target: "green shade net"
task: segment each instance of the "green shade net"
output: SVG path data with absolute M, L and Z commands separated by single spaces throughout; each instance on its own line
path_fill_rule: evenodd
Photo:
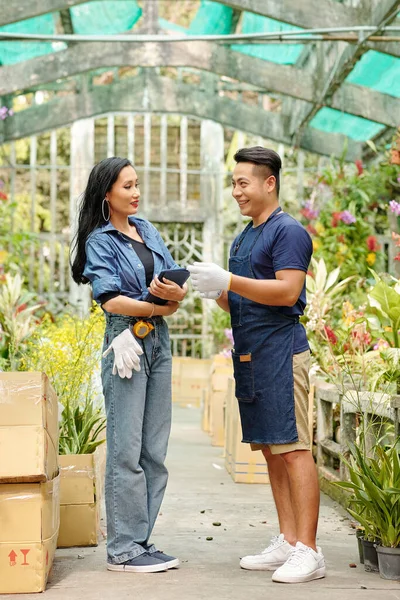
M 310 126 L 329 133 L 340 133 L 346 135 L 350 138 L 357 141 L 365 141 L 372 138 L 385 129 L 385 126 L 373 121 L 368 120 L 363 118 L 351 115 L 328 107 L 323 107 L 310 122 Z
M 348 76 L 346 81 L 356 84 L 372 88 L 380 92 L 389 94 L 396 97 L 400 97 L 400 59 L 371 50 L 364 54 L 353 70 Z M 400 104 L 399 106 L 399 121 L 400 119 Z
M 205 34 L 209 35 L 218 34 L 229 34 L 231 33 L 233 9 L 209 0 L 202 0 L 201 4 L 189 28 L 188 33 L 193 35 L 198 34 Z
M 142 11 L 136 0 L 96 0 L 77 6 L 71 7 L 70 11 L 74 32 L 78 34 L 110 34 L 121 33 L 131 29 L 141 17 Z M 346 80 L 350 83 L 367 87 L 400 98 L 400 59 L 371 50 L 362 56 Z M 190 35 L 212 34 L 221 35 L 233 33 L 232 28 L 233 9 L 211 0 L 201 0 L 200 6 L 188 29 L 159 18 L 159 23 L 162 28 L 175 33 Z M 323 107 L 311 121 L 310 126 L 329 133 L 340 133 L 358 141 L 364 141 L 372 138 L 386 128 L 381 124 L 326 107 Z M 235 44 L 231 46 L 233 50 L 271 62 L 290 65 L 296 63 L 303 49 L 301 44 Z M 1 41 L 0 46 L 0 64 L 12 64 L 64 49 L 66 45 L 59 42 L 17 42 Z M 303 31 L 300 28 L 245 11 L 241 15 L 241 33 L 257 33 L 293 30 Z M 56 33 L 56 24 L 59 14 L 55 13 L 29 19 L 1 27 L 0 31 L 12 32 L 52 34 Z
M 280 43 L 278 44 L 249 44 L 233 45 L 231 49 L 259 58 L 280 64 L 294 64 L 300 55 L 303 47 L 301 44 L 286 44 Z M 254 13 L 244 12 L 242 24 L 242 33 L 256 33 L 281 32 L 291 30 L 301 31 L 301 28 L 290 25 L 265 17 L 253 14 Z
M 370 88 L 400 98 L 400 59 L 371 50 L 363 55 L 347 78 L 347 82 Z M 311 126 L 329 133 L 340 133 L 346 135 L 350 138 L 359 141 L 365 141 L 372 138 L 386 128 L 381 124 L 326 107 L 321 109 L 310 123 Z M 400 102 L 398 115 L 400 123 Z
M 112 34 L 121 33 L 132 28 L 141 16 L 142 11 L 135 0 L 106 0 L 102 1 L 95 1 L 74 7 L 70 9 L 74 33 L 81 34 Z
M 0 41 L 0 63 L 4 65 L 13 64 L 39 56 L 51 53 L 55 51 L 65 49 L 64 43 L 38 42 L 16 42 Z M 53 14 L 47 14 L 42 16 L 6 25 L 0 28 L 0 31 L 12 33 L 55 34 L 55 20 Z

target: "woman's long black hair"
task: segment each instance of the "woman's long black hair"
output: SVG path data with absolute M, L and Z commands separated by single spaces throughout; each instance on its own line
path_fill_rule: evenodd
M 117 179 L 121 170 L 127 166 L 134 166 L 127 158 L 111 157 L 100 161 L 92 170 L 89 176 L 87 186 L 82 196 L 79 212 L 77 232 L 73 241 L 71 255 L 74 254 L 74 258 L 71 265 L 72 277 L 77 284 L 88 283 L 88 281 L 83 275 L 86 259 L 85 245 L 88 238 L 94 229 L 106 223 L 103 215 L 102 204 L 107 192 L 109 192 Z

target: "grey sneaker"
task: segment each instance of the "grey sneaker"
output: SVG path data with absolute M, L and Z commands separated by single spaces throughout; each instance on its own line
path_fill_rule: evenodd
M 146 552 L 130 560 L 120 564 L 107 563 L 107 569 L 111 571 L 142 573 L 150 573 L 164 571 L 168 569 L 167 563 Z
M 156 551 L 152 553 L 151 552 L 150 556 L 154 557 L 164 562 L 167 567 L 167 569 L 175 568 L 179 567 L 180 563 L 179 559 L 172 556 L 170 556 L 161 551 Z

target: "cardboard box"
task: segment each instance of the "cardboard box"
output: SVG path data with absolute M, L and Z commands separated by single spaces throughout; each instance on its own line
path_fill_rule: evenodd
M 181 365 L 180 363 L 181 357 L 174 356 L 172 359 L 172 402 L 179 402 L 180 397 L 181 381 L 180 379 Z
M 56 395 L 46 375 L 38 372 L 8 372 L 0 374 L 0 483 L 23 482 L 42 482 L 53 479 L 58 474 L 58 439 L 59 435 L 58 414 L 58 403 Z
M 172 377 L 173 385 L 173 401 L 178 403 L 183 406 L 190 405 L 200 407 L 202 400 L 202 394 L 203 388 L 207 386 L 209 382 L 211 359 L 200 359 L 188 357 L 179 357 L 178 362 L 175 358 L 175 366 L 173 366 L 173 373 Z
M 242 443 L 242 433 L 238 403 L 235 394 L 234 380 L 230 378 L 226 399 L 226 405 L 225 424 L 226 428 L 225 437 L 225 466 L 234 481 L 240 483 L 269 483 L 267 464 L 261 451 L 251 451 L 250 444 Z
M 224 457 L 225 461 L 225 467 L 228 473 L 231 473 L 232 449 L 232 434 L 233 430 L 231 422 L 232 422 L 232 414 L 235 408 L 232 404 L 237 402 L 234 393 L 234 389 L 235 383 L 233 377 L 228 378 L 228 386 L 226 398 L 225 417 L 225 422 L 224 443 L 225 453 Z
M 221 357 L 214 357 L 211 369 L 210 415 L 210 430 L 212 438 L 212 445 L 224 447 L 225 431 L 225 411 L 226 399 L 228 388 L 228 383 L 233 374 L 233 369 L 232 360 Z
M 44 483 L 30 483 L 4 484 L 0 485 L 0 594 L 41 592 L 45 590 L 47 580 L 53 561 L 56 547 L 59 525 L 59 492 L 60 476 L 52 480 Z
M 97 546 L 99 541 L 101 498 L 104 479 L 105 443 L 96 449 L 95 453 L 84 455 L 65 455 L 59 457 L 61 478 L 60 487 L 60 527 L 57 545 L 61 547 L 86 546 Z
M 210 434 L 210 386 L 202 388 L 202 398 L 201 402 L 202 414 L 201 426 L 203 431 Z

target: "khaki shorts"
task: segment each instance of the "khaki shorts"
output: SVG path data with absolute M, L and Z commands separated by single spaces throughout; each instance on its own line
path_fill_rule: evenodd
M 310 351 L 308 351 L 293 355 L 294 396 L 295 404 L 296 425 L 298 434 L 298 442 L 287 444 L 276 444 L 272 445 L 264 444 L 250 444 L 252 450 L 256 451 L 268 448 L 272 454 L 280 454 L 297 450 L 311 450 L 311 444 L 309 424 L 309 392 L 310 388 L 309 381 Z

